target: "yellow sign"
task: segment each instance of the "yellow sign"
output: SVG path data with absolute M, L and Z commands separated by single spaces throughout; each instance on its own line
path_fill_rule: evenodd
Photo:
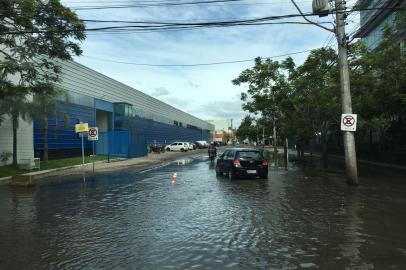
M 76 124 L 75 127 L 75 132 L 78 133 L 84 132 L 88 132 L 89 129 L 88 124 L 88 123 L 79 123 L 81 124 Z

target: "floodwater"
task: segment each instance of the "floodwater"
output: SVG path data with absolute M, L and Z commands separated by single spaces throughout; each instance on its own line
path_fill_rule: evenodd
M 139 172 L 129 170 L 98 175 L 93 179 L 88 176 L 85 183 L 81 177 L 71 177 L 62 182 L 41 185 L 34 188 L 13 188 L 0 185 L 0 269 L 7 269 L 316 269 L 406 269 L 406 178 L 400 175 L 389 176 L 384 172 L 369 170 L 361 180 L 362 185 L 356 188 L 347 186 L 340 173 L 325 173 L 293 168 L 288 170 L 271 168 L 268 180 L 252 179 L 231 181 L 226 178 L 216 178 L 214 169 L 205 157 L 196 156 L 154 170 Z M 177 173 L 176 183 L 172 183 L 173 172 Z

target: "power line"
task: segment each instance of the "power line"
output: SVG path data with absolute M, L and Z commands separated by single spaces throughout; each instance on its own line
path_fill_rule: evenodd
M 217 62 L 206 63 L 188 64 L 151 64 L 143 63 L 127 62 L 101 58 L 97 57 L 87 56 L 83 55 L 83 57 L 84 57 L 101 61 L 122 64 L 140 66 L 161 67 L 185 67 L 206 66 L 230 64 L 247 62 L 251 62 L 255 60 L 255 58 L 240 60 L 229 61 Z M 278 55 L 271 56 L 267 57 L 260 57 L 263 58 L 276 58 L 300 54 L 312 51 L 313 49 L 312 50 L 308 50 L 300 51 L 289 53 Z
M 214 6 L 236 6 L 267 5 L 284 4 L 288 4 L 285 2 L 261 2 L 241 3 L 245 0 L 213 0 L 209 1 L 183 2 L 176 1 L 178 2 L 150 2 L 142 1 L 132 4 L 117 4 L 116 2 L 112 5 L 77 6 L 70 6 L 71 9 L 76 10 L 97 10 L 112 9 L 135 8 L 143 8 L 166 7 L 178 7 L 176 8 L 182 7 L 207 5 Z M 300 3 L 308 2 L 312 2 L 310 1 L 303 1 Z M 101 2 L 93 2 L 99 4 Z M 81 4 L 87 2 L 80 2 Z
M 146 22 L 140 21 L 138 22 L 134 21 L 132 25 L 109 26 L 103 27 L 88 28 L 83 31 L 89 32 L 100 31 L 119 31 L 131 29 L 131 31 L 144 30 L 164 30 L 198 28 L 223 27 L 228 27 L 242 25 L 258 25 L 271 24 L 269 21 L 300 17 L 303 15 L 297 14 L 287 14 L 289 15 L 271 16 L 246 20 L 215 21 L 211 22 L 181 23 L 155 22 Z M 77 29 L 62 30 L 64 31 L 56 30 L 42 30 L 32 31 L 28 30 L 3 32 L 2 34 L 14 35 L 23 34 L 46 33 L 64 33 L 78 31 Z M 280 22 L 276 24 L 303 24 L 303 22 Z M 316 16 L 309 13 L 304 16 Z

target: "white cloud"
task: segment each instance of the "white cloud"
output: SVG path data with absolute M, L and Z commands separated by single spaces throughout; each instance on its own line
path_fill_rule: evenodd
M 154 90 L 155 91 L 150 94 L 154 97 L 166 96 L 170 94 L 170 92 L 164 87 L 159 87 L 154 89 Z
M 183 64 L 206 63 L 250 59 L 260 56 L 265 57 L 278 55 L 321 47 L 328 37 L 329 33 L 314 26 L 304 25 L 264 25 L 260 26 L 242 26 L 227 28 L 213 28 L 197 30 L 147 33 L 135 33 L 123 35 L 101 33 L 89 34 L 87 39 L 83 44 L 84 55 L 127 62 L 154 64 Z M 231 80 L 237 77 L 243 70 L 252 66 L 254 62 L 247 62 L 223 65 L 188 67 L 151 67 L 120 64 L 100 61 L 90 58 L 80 57 L 77 61 L 106 75 L 156 97 L 172 105 L 203 119 L 241 119 L 246 114 L 242 111 L 239 96 L 244 89 L 231 84 Z M 245 4 L 200 5 L 165 8 L 140 8 L 112 10 L 86 11 L 77 12 L 82 19 L 158 21 L 203 21 L 225 19 L 257 18 L 262 17 L 298 13 L 289 1 L 274 0 L 252 5 L 248 0 Z M 306 53 L 292 56 L 299 65 L 305 59 Z M 307 1 L 300 4 L 304 12 L 311 11 L 311 3 Z

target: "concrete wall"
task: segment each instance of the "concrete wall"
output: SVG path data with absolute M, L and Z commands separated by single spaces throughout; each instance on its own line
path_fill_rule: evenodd
M 22 159 L 30 159 L 34 158 L 33 139 L 33 124 L 31 121 L 27 122 L 20 119 L 19 126 L 17 133 L 17 157 L 18 163 Z M 5 121 L 2 122 L 0 128 L 0 154 L 6 152 L 12 153 L 13 140 L 12 125 L 10 118 L 7 116 L 5 116 Z M 11 156 L 6 164 L 11 164 L 12 160 Z M 6 165 L 0 162 L 0 165 Z

